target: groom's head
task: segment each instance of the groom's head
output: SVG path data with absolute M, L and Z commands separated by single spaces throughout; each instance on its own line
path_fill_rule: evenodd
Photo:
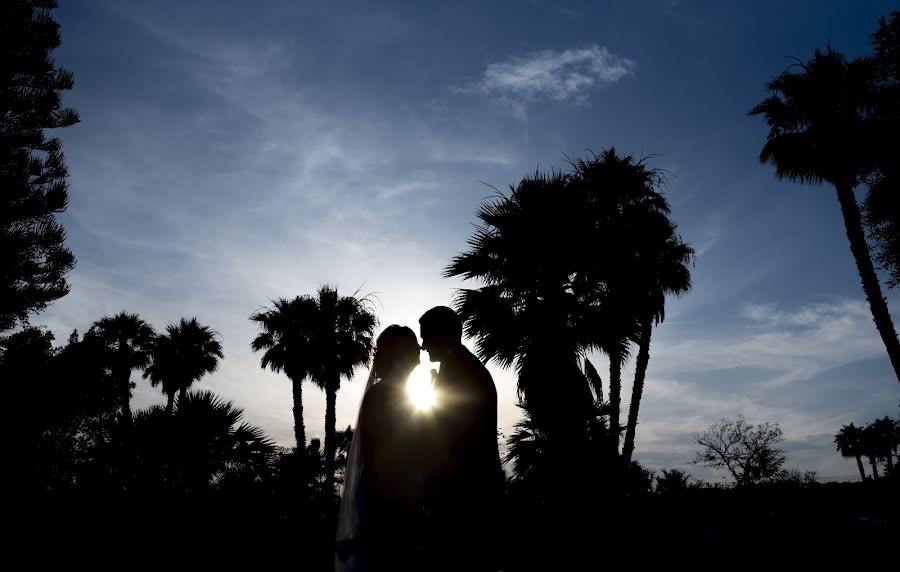
M 437 306 L 424 313 L 419 320 L 422 343 L 422 348 L 428 351 L 431 361 L 436 362 L 442 361 L 449 351 L 461 344 L 462 330 L 462 322 L 454 310 L 445 306 Z

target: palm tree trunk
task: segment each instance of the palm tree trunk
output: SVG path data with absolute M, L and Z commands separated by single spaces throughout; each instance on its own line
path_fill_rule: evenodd
M 170 416 L 173 414 L 173 410 L 175 395 L 176 393 L 172 392 L 167 394 L 166 414 Z
M 629 410 L 625 439 L 622 452 L 624 465 L 628 466 L 631 462 L 634 445 L 637 421 L 642 394 L 649 358 L 649 349 L 652 330 L 652 317 L 649 313 L 641 322 L 641 342 L 636 362 L 635 376 Z
M 126 396 L 123 400 L 121 407 L 121 410 L 123 418 L 129 420 L 132 418 L 132 413 L 130 407 L 130 397 Z
M 864 466 L 861 459 L 861 455 L 856 455 L 855 457 L 861 477 L 862 481 L 865 481 L 866 477 L 864 469 Z
M 121 400 L 122 398 L 121 407 L 121 411 L 123 418 L 130 420 L 132 417 L 132 413 L 130 407 L 131 390 L 130 385 L 130 368 L 129 370 L 123 371 L 119 373 L 121 391 L 122 391 Z
M 864 236 L 858 204 L 851 185 L 845 184 L 838 184 L 836 188 L 852 253 L 855 259 L 865 295 L 869 302 L 874 321 L 885 346 L 899 384 L 900 382 L 900 344 L 890 314 L 871 260 L 869 249 Z
M 296 450 L 300 452 L 304 451 L 306 446 L 305 437 L 305 428 L 303 416 L 302 385 L 302 380 L 297 380 L 291 379 L 293 392 L 293 404 L 294 430 L 296 442 Z
M 621 355 L 617 350 L 609 351 L 610 371 L 610 434 L 611 448 L 617 456 L 618 454 L 619 433 L 620 425 L 621 385 Z
M 334 484 L 334 462 L 336 446 L 336 400 L 337 388 L 339 381 L 331 383 L 326 389 L 325 441 L 324 448 L 325 460 L 324 458 L 325 480 L 325 490 L 330 493 L 333 492 Z
M 869 455 L 869 458 L 873 473 L 874 479 L 878 480 L 879 476 L 875 457 L 874 455 Z

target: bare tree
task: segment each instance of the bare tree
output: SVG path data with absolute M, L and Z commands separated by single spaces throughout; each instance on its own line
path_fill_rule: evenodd
M 703 448 L 696 453 L 692 463 L 716 469 L 725 469 L 730 473 L 738 486 L 774 478 L 778 476 L 786 459 L 783 450 L 774 446 L 784 440 L 783 433 L 778 424 L 768 422 L 756 425 L 748 422 L 742 415 L 735 420 L 721 419 L 714 423 L 703 433 L 695 436 L 695 442 Z

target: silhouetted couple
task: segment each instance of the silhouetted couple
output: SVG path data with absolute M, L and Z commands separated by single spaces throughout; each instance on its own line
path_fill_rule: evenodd
M 348 460 L 338 526 L 337 570 L 496 570 L 499 505 L 502 495 L 503 478 L 497 443 L 497 394 L 492 378 L 483 364 L 461 343 L 462 323 L 455 311 L 439 305 L 420 317 L 421 348 L 412 329 L 392 324 L 377 339 L 372 370 L 362 402 Z M 407 380 L 419 361 L 420 348 L 428 351 L 431 362 L 440 362 L 439 374 L 432 373 L 435 402 L 427 411 L 415 408 L 407 393 Z

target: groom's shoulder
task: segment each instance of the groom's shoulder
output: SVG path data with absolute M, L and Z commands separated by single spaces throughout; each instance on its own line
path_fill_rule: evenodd
M 493 379 L 483 362 L 472 352 L 464 346 L 461 347 L 460 358 L 461 364 L 469 374 L 475 376 L 493 384 Z

